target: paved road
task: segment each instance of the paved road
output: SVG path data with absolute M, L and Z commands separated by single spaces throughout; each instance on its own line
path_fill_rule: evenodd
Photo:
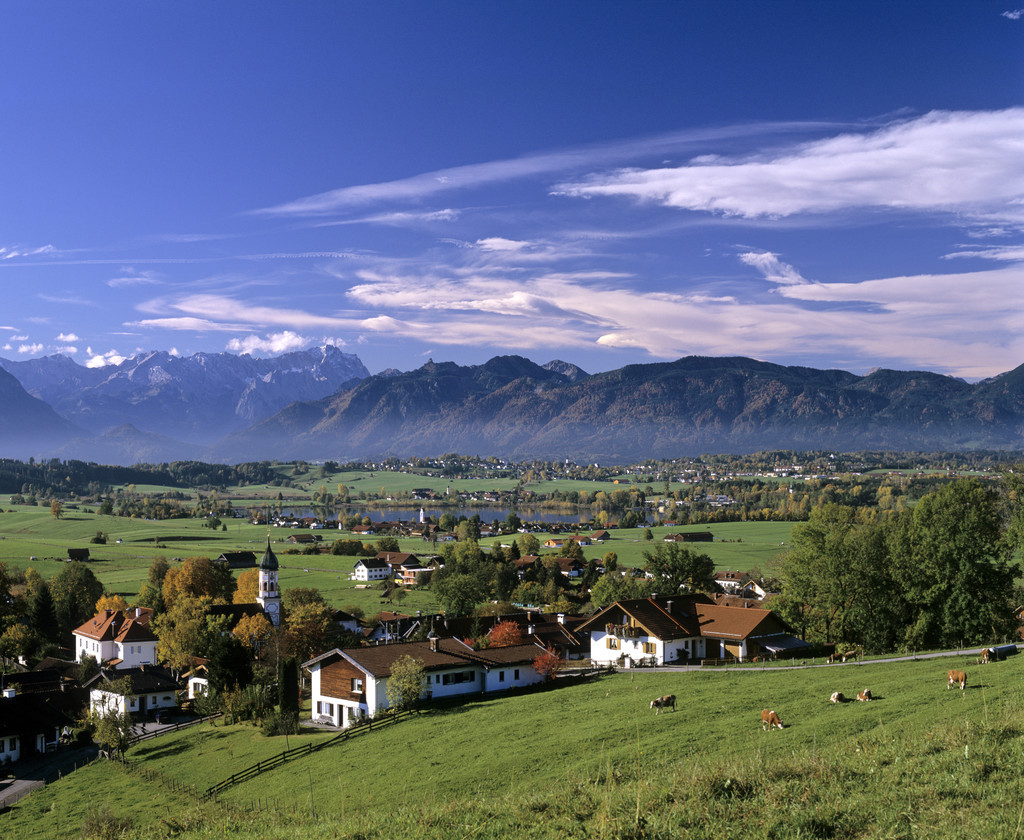
M 95 745 L 85 747 L 65 747 L 55 752 L 23 760 L 10 767 L 14 772 L 14 779 L 0 779 L 0 812 L 5 810 L 32 791 L 61 778 L 94 759 L 98 751 Z

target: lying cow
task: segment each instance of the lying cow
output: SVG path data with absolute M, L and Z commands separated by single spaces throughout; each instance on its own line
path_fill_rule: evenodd
M 866 689 L 860 692 L 859 692 L 856 698 L 857 701 L 871 701 L 873 698 L 870 690 Z
M 953 670 L 949 670 L 947 677 L 947 690 L 957 685 L 962 691 L 966 688 L 967 677 L 965 671 Z
M 842 703 L 846 702 L 847 698 L 840 692 L 836 691 L 831 694 L 830 698 L 830 702 L 835 703 Z
M 674 713 L 676 700 L 675 695 L 665 695 L 651 701 L 650 706 L 651 709 L 656 710 L 656 714 L 659 714 L 662 709 L 670 707 Z
M 782 721 L 774 710 L 763 709 L 761 713 L 762 727 L 763 731 L 769 730 L 773 728 L 782 729 L 784 728 Z

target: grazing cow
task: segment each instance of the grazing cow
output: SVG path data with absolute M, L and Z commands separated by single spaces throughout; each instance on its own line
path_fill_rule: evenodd
M 855 659 L 858 654 L 857 650 L 852 650 L 845 652 L 842 656 L 842 662 L 844 663 L 851 659 Z
M 830 702 L 835 703 L 842 703 L 846 702 L 845 696 L 840 692 L 836 691 L 831 694 L 830 698 Z
M 676 699 L 675 695 L 665 695 L 651 701 L 650 708 L 656 710 L 656 714 L 659 714 L 662 709 L 670 707 L 674 713 Z
M 827 663 L 831 664 L 841 661 L 842 655 L 836 652 L 834 652 L 828 656 Z
M 783 724 L 777 713 L 773 710 L 764 709 L 761 713 L 762 727 L 763 731 L 772 729 L 773 728 L 784 729 Z
M 859 692 L 856 698 L 859 701 L 871 701 L 873 698 L 870 690 L 866 689 L 860 692 Z
M 950 670 L 949 669 L 947 677 L 947 690 L 957 685 L 962 691 L 966 688 L 967 676 L 964 671 Z

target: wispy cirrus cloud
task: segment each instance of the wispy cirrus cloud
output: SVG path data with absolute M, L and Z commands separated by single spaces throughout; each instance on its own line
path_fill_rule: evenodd
M 850 132 L 744 157 L 702 156 L 682 166 L 612 171 L 562 183 L 553 190 L 558 195 L 583 198 L 622 197 L 674 208 L 748 219 L 829 213 L 853 209 L 893 209 L 964 214 L 976 218 L 1004 218 L 1020 224 L 1024 219 L 1024 108 L 988 112 L 934 112 L 867 131 Z
M 161 283 L 161 275 L 155 272 L 149 270 L 137 271 L 132 268 L 125 268 L 120 276 L 108 279 L 105 284 L 112 288 L 118 288 L 134 286 L 155 285 Z
M 421 201 L 444 192 L 477 188 L 497 183 L 530 178 L 549 177 L 593 167 L 646 157 L 678 154 L 695 145 L 741 137 L 819 130 L 826 125 L 836 127 L 835 123 L 781 121 L 691 130 L 619 142 L 591 145 L 573 149 L 540 153 L 510 159 L 453 167 L 385 182 L 344 187 L 253 211 L 254 214 L 276 216 L 318 216 L 373 203 Z
M 1001 17 L 1002 16 L 1008 19 L 1016 21 L 1021 19 L 1024 15 L 1024 9 L 1015 9 L 1013 10 L 1008 10 L 1001 13 Z
M 9 260 L 21 257 L 29 257 L 56 253 L 56 248 L 51 245 L 39 246 L 41 247 L 28 248 L 21 246 L 0 246 L 0 260 Z

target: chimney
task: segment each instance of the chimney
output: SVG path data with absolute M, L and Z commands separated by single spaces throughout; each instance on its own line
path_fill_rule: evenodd
M 666 610 L 670 615 L 672 614 L 673 602 L 672 600 L 668 600 L 666 604 Z
M 527 629 L 527 635 L 534 635 L 536 631 L 536 629 L 535 625 L 531 623 L 532 624 L 528 624 Z
M 2 688 L 2 692 L 0 692 L 0 696 L 4 699 L 13 699 L 16 695 L 16 689 L 17 688 L 13 687 Z
M 563 613 L 558 613 L 556 617 L 558 623 L 564 625 L 565 623 L 565 614 Z
M 438 637 L 434 636 L 431 636 L 427 638 L 429 642 L 429 647 L 432 652 L 437 652 L 438 646 Z

